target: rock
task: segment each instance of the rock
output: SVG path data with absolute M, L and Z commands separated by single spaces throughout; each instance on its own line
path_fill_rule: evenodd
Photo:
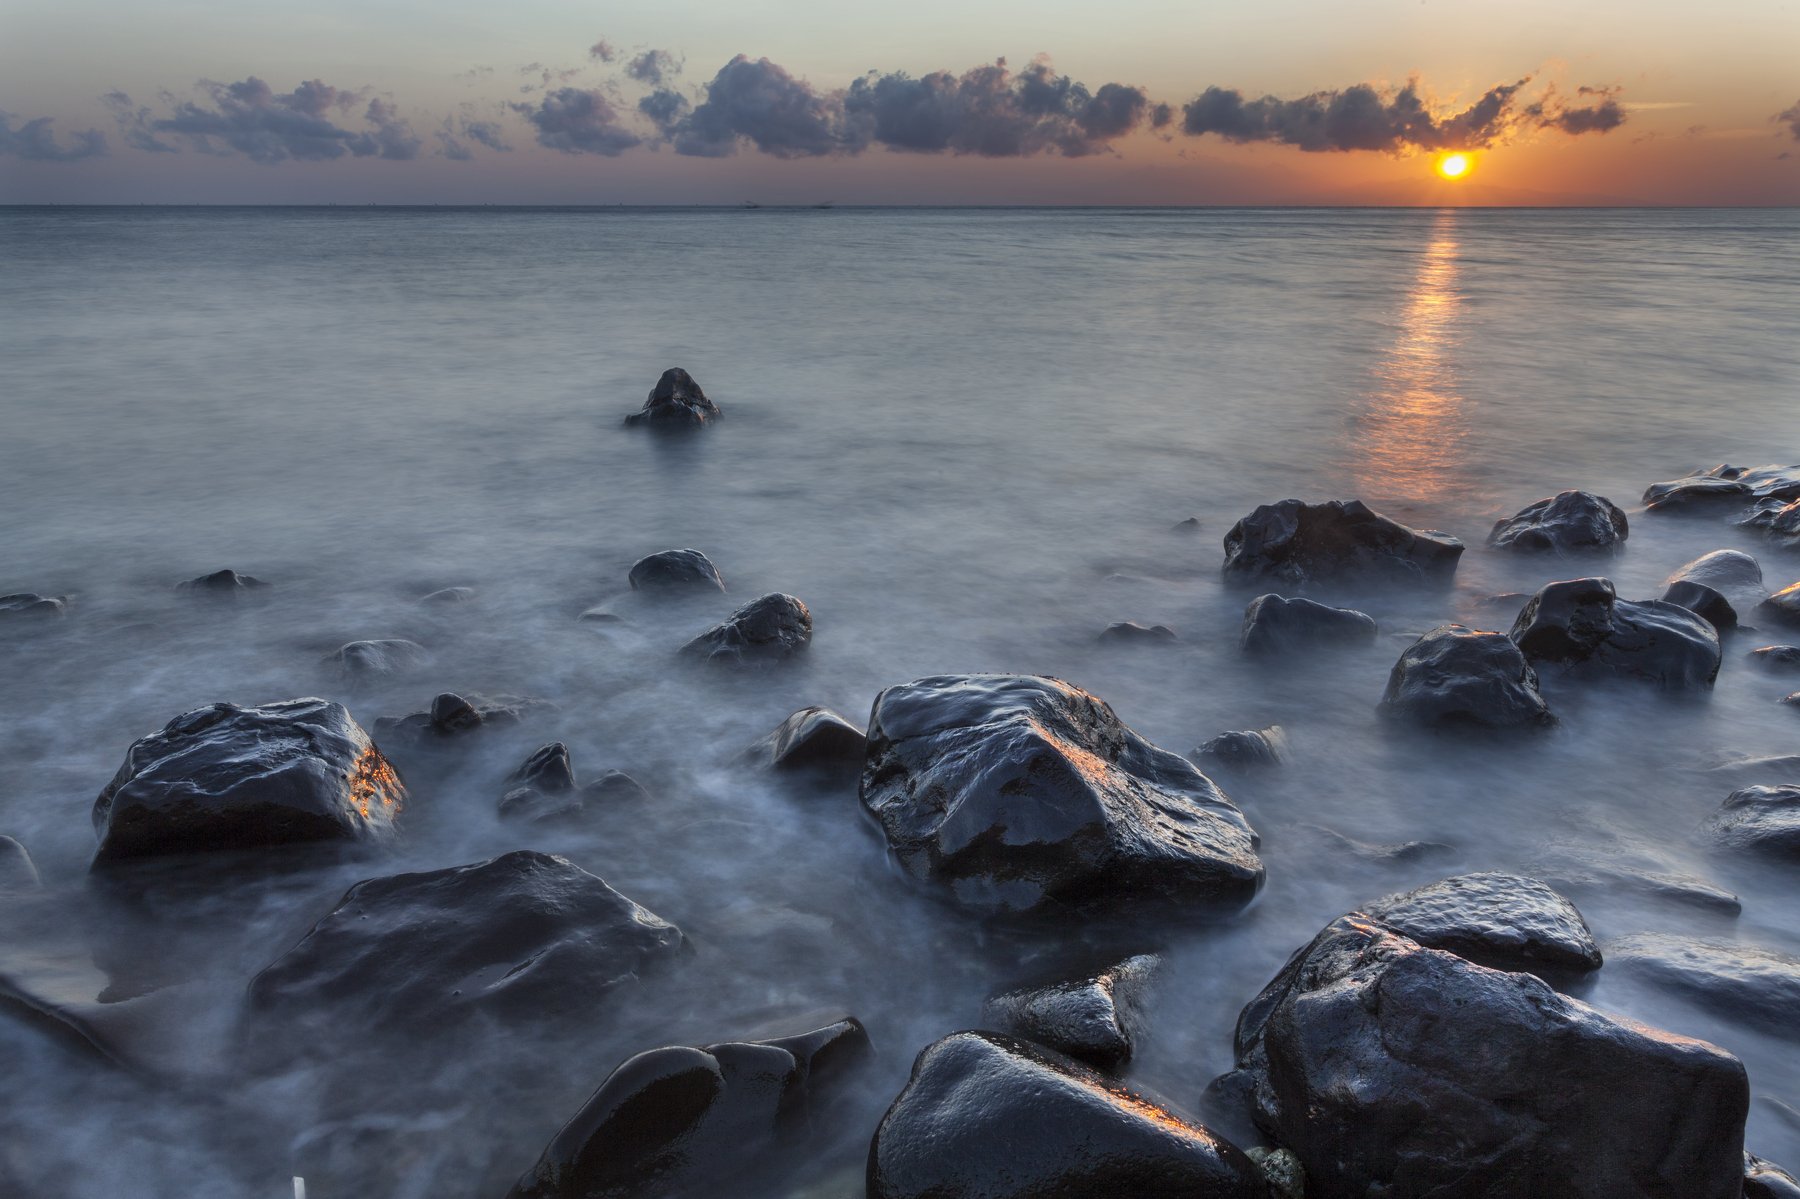
M 864 730 L 836 712 L 820 706 L 809 706 L 791 713 L 759 746 L 759 755 L 766 767 L 786 771 L 819 771 L 828 773 L 853 775 L 860 772 L 864 757 L 866 738 Z
M 1800 582 L 1796 582 L 1771 595 L 1756 608 L 1756 614 L 1761 618 L 1780 625 L 1800 628 Z
M 1718 635 L 1736 629 L 1738 623 L 1736 612 L 1727 598 L 1715 588 L 1693 581 L 1679 581 L 1668 586 L 1661 598 L 1662 602 L 1676 605 L 1696 614 L 1709 623 Z
M 1769 645 L 1752 650 L 1746 657 L 1754 664 L 1771 673 L 1800 673 L 1800 646 L 1788 645 Z
M 1196 516 L 1191 516 L 1178 522 L 1171 527 L 1171 531 L 1183 534 L 1199 534 L 1203 529 L 1202 521 Z
M 223 702 L 187 712 L 131 746 L 120 769 L 95 802 L 92 816 L 100 841 L 94 866 L 147 856 L 324 841 L 369 842 L 390 837 L 407 794 L 399 776 L 344 707 L 315 697 L 246 708 Z
M 465 586 L 453 586 L 433 591 L 423 596 L 417 601 L 419 605 L 427 607 L 452 607 L 473 601 L 476 596 L 475 589 Z
M 1399 843 L 1375 843 L 1358 840 L 1321 825 L 1303 823 L 1298 826 L 1315 834 L 1332 845 L 1366 860 L 1397 864 L 1407 864 L 1452 858 L 1459 852 L 1454 846 L 1440 842 L 1415 840 Z
M 1105 1071 L 1114 1070 L 1130 1058 L 1136 1038 L 1141 1035 L 1140 996 L 1159 964 L 1153 955 L 1137 955 L 1088 978 L 1008 992 L 991 998 L 983 1005 L 983 1026 L 1032 1041 Z
M 1800 1179 L 1778 1166 L 1747 1153 L 1744 1157 L 1743 1199 L 1800 1199 Z
M 428 657 L 424 647 L 413 641 L 402 639 L 376 639 L 349 642 L 323 659 L 325 663 L 338 665 L 345 674 L 352 676 L 387 676 L 401 673 L 423 663 Z
M 1736 942 L 1715 942 L 1655 934 L 1641 934 L 1610 941 L 1606 952 L 1610 967 L 1644 977 L 1720 1014 L 1760 1027 L 1776 1035 L 1793 1039 L 1800 1028 L 1800 959 Z
M 1800 498 L 1800 467 L 1766 466 L 1753 468 L 1721 465 L 1676 480 L 1651 485 L 1644 494 L 1643 501 L 1649 510 L 1662 512 L 1698 507 L 1733 506 L 1744 507 L 1758 499 L 1780 499 L 1785 502 Z
M 508 1194 L 508 1199 L 624 1199 L 635 1196 L 699 1197 L 737 1193 L 781 1151 L 799 1149 L 811 1122 L 828 1114 L 825 1102 L 842 1075 L 872 1056 L 868 1036 L 859 1021 L 849 1018 L 810 1033 L 776 1040 L 654 1049 L 629 1059 L 613 1071 Z
M 1417 585 L 1446 583 L 1453 576 L 1464 547 L 1458 539 L 1434 530 L 1415 530 L 1376 513 L 1360 501 L 1334 501 L 1310 505 L 1294 498 L 1260 506 L 1236 523 L 1226 535 L 1224 573 L 1228 581 L 1270 579 L 1292 586 L 1336 580 Z
M 813 621 L 810 611 L 798 597 L 771 592 L 736 610 L 726 621 L 709 629 L 685 645 L 680 652 L 685 656 L 731 665 L 788 659 L 805 650 L 811 641 Z
M 881 825 L 890 848 L 912 875 L 936 881 L 962 905 L 985 911 L 1030 912 L 1150 898 L 1244 904 L 1259 890 L 1263 875 L 1253 830 L 1217 787 L 1187 761 L 1144 740 L 1122 723 L 1103 700 L 1059 680 L 1040 676 L 934 676 L 882 691 L 873 704 L 860 792 L 862 803 Z
M 581 623 L 601 625 L 610 625 L 626 623 L 624 617 L 601 606 L 597 606 L 583 611 L 577 618 Z
M 1356 912 L 1334 921 L 1288 964 L 1240 1016 L 1236 1040 L 1238 1067 L 1250 1086 L 1253 1118 L 1267 1134 L 1301 1160 L 1311 1194 L 1578 1199 L 1736 1199 L 1742 1176 L 1742 1136 L 1749 1098 L 1746 1071 L 1737 1059 L 1715 1046 L 1617 1019 L 1564 996 L 1529 974 L 1495 971 L 1417 944 Z
M 67 614 L 67 597 L 51 597 L 30 593 L 15 593 L 0 596 L 0 620 L 20 618 L 61 618 Z
M 1243 1153 L 1205 1127 L 1189 1121 L 1152 1098 L 1137 1094 L 1068 1058 L 998 1034 L 959 1031 L 921 1052 L 906 1086 L 879 1123 L 870 1147 L 866 1185 L 868 1199 L 1037 1199 L 1130 1196 L 1136 1199 L 1267 1199 L 1267 1185 L 1256 1165 Z
M 569 753 L 564 743 L 555 742 L 536 749 L 509 777 L 507 781 L 551 793 L 565 793 L 575 791 L 576 784 Z
M 1730 794 L 1711 823 L 1713 833 L 1724 845 L 1779 856 L 1800 859 L 1800 784 L 1776 785 L 1760 785 L 1743 788 Z
M 1491 547 L 1520 551 L 1551 552 L 1562 554 L 1615 550 L 1626 541 L 1629 532 L 1626 514 L 1609 500 L 1589 492 L 1566 489 L 1553 497 L 1535 502 L 1508 519 L 1496 522 L 1487 541 Z
M 177 589 L 182 591 L 235 597 L 270 587 L 266 581 L 228 569 L 222 569 L 210 574 L 179 583 Z
M 647 798 L 644 789 L 626 773 L 611 769 L 584 786 L 578 786 L 566 745 L 559 742 L 541 747 L 507 778 L 509 788 L 500 801 L 499 814 L 504 818 L 535 822 L 578 817 L 617 802 Z
M 1511 874 L 1487 872 L 1456 876 L 1402 894 L 1391 895 L 1365 907 L 1363 912 L 1424 947 L 1449 951 L 1481 966 L 1554 975 L 1585 974 L 1601 967 L 1603 956 L 1581 914 L 1569 900 L 1538 880 Z
M 1286 1149 L 1269 1149 L 1255 1147 L 1245 1151 L 1247 1155 L 1255 1162 L 1269 1183 L 1272 1199 L 1304 1199 L 1304 1169 L 1296 1156 Z
M 1517 646 L 1505 634 L 1472 630 L 1452 623 L 1432 629 L 1406 650 L 1392 669 L 1380 707 L 1386 717 L 1432 728 L 1485 728 L 1499 730 L 1546 728 L 1557 722 L 1538 689 L 1538 677 Z
M 686 942 L 680 930 L 561 857 L 517 850 L 485 862 L 359 882 L 300 942 L 255 977 L 248 992 L 253 1007 L 376 1037 L 405 1030 L 433 1033 L 477 1013 L 500 1022 L 534 1028 L 553 1018 L 592 1020 L 596 1003 L 678 956 Z
M 1740 525 L 1761 529 L 1769 540 L 1779 548 L 1787 550 L 1800 549 L 1800 500 L 1784 502 L 1776 499 L 1758 500 L 1748 514 L 1738 521 Z
M 1240 638 L 1240 648 L 1249 653 L 1275 653 L 1372 644 L 1379 628 L 1373 618 L 1357 610 L 1333 607 L 1303 598 L 1285 598 L 1272 593 L 1255 597 L 1246 607 Z
M 1276 725 L 1263 730 L 1241 730 L 1224 732 L 1198 747 L 1190 756 L 1199 762 L 1238 768 L 1250 768 L 1279 765 L 1286 759 L 1287 738 L 1283 727 Z
M 1136 622 L 1118 622 L 1107 627 L 1099 636 L 1100 641 L 1112 643 L 1163 645 L 1179 642 L 1180 638 L 1169 627 L 1162 625 L 1146 626 Z
M 609 769 L 580 788 L 583 813 L 590 812 L 614 803 L 643 801 L 649 799 L 649 795 L 645 788 L 629 774 L 615 769 Z
M 1784 696 L 1779 702 L 1785 706 L 1796 707 L 1800 707 L 1800 690 Z
M 1733 917 L 1740 913 L 1742 905 L 1737 895 L 1706 880 L 1668 867 L 1668 863 L 1625 852 L 1610 852 L 1561 844 L 1554 847 L 1544 860 L 1531 865 L 1531 875 L 1564 891 L 1587 893 L 1610 898 L 1627 889 L 1652 897 Z
M 627 427 L 640 425 L 662 429 L 699 428 L 720 416 L 720 409 L 707 398 L 697 382 L 682 368 L 671 368 L 664 371 L 641 411 L 627 416 L 624 421 Z
M 375 736 L 384 742 L 411 747 L 446 744 L 479 729 L 517 725 L 530 711 L 552 707 L 546 701 L 510 696 L 488 697 L 445 692 L 434 697 L 429 711 L 398 718 L 382 717 L 374 722 Z
M 1721 549 L 1706 554 L 1682 566 L 1665 580 L 1665 588 L 1683 582 L 1698 583 L 1723 593 L 1737 593 L 1761 590 L 1763 583 L 1763 575 L 1759 564 L 1753 556 L 1742 551 L 1731 549 Z
M 726 590 L 722 577 L 704 553 L 694 549 L 671 549 L 640 558 L 630 569 L 628 577 L 632 590 L 667 590 L 696 589 L 722 592 Z
M 1521 610 L 1511 630 L 1511 638 L 1533 663 L 1555 662 L 1579 673 L 1642 679 L 1670 689 L 1711 687 L 1721 663 L 1720 639 L 1711 624 L 1686 608 L 1656 600 L 1636 602 L 1618 600 L 1610 580 L 1597 577 L 1547 583 Z
M 24 845 L 13 837 L 0 835 L 0 892 L 30 890 L 38 888 L 41 882 L 37 869 Z

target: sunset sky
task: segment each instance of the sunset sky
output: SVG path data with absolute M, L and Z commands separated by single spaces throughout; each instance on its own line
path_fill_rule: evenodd
M 790 0 L 601 4 L 314 0 L 304 6 L 188 0 L 153 5 L 112 0 L 0 0 L 0 203 L 555 203 L 1588 204 L 1800 204 L 1800 2 L 1727 0 L 1722 3 L 1376 0 L 1354 5 L 1298 0 L 1223 3 L 921 0 L 887 7 Z M 1432 169 L 1444 152 L 1470 150 L 1471 170 L 1453 182 Z

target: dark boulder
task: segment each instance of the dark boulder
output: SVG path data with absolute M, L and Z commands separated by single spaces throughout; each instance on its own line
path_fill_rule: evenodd
M 429 710 L 397 718 L 381 717 L 374 722 L 374 735 L 383 742 L 398 746 L 415 747 L 447 744 L 480 729 L 518 725 L 530 711 L 552 707 L 547 701 L 510 696 L 488 697 L 445 692 L 434 698 Z
M 576 782 L 568 749 L 564 743 L 556 742 L 541 747 L 530 755 L 508 778 L 508 782 L 552 793 L 567 793 L 575 790 Z
M 40 884 L 40 878 L 32 858 L 24 845 L 13 837 L 0 835 L 0 892 L 36 889 Z
M 1531 974 L 1492 971 L 1448 952 L 1423 947 L 1357 912 L 1333 922 L 1293 958 L 1239 1017 L 1236 1056 L 1256 1124 L 1303 1163 L 1308 1194 L 1440 1196 L 1444 1199 L 1668 1199 L 1737 1199 L 1742 1177 L 1742 1135 L 1750 1095 L 1743 1064 L 1716 1046 L 1619 1020 L 1557 993 Z
M 788 659 L 806 649 L 812 638 L 813 619 L 808 607 L 795 596 L 771 592 L 736 610 L 726 621 L 711 628 L 683 646 L 681 653 L 685 656 L 731 665 Z
M 664 372 L 650 393 L 642 410 L 627 416 L 624 423 L 628 426 L 645 426 L 664 429 L 699 428 L 720 416 L 720 410 L 704 393 L 697 382 L 683 368 L 670 368 Z
M 1748 514 L 1737 522 L 1742 526 L 1760 529 L 1772 544 L 1783 550 L 1800 549 L 1800 500 L 1783 501 L 1774 499 L 1758 500 Z
M 1166 645 L 1175 643 L 1181 640 L 1172 629 L 1163 625 L 1146 626 L 1140 623 L 1127 621 L 1111 624 L 1099 634 L 1099 640 L 1106 643 L 1144 645 Z
M 1716 837 L 1725 845 L 1778 856 L 1800 859 L 1800 784 L 1751 786 L 1732 792 L 1723 803 L 1721 810 L 1712 820 L 1711 827 Z
M 1800 629 L 1800 582 L 1796 582 L 1771 595 L 1755 609 L 1757 616 L 1774 624 Z
M 1035 676 L 935 676 L 885 690 L 873 702 L 860 795 L 900 862 L 915 876 L 939 882 L 961 903 L 977 910 L 1023 912 L 1145 898 L 1244 904 L 1255 895 L 1264 877 L 1253 830 L 1217 787 L 1186 760 L 1147 742 L 1122 723 L 1103 700 L 1057 679 Z
M 1745 507 L 1759 499 L 1780 499 L 1786 501 L 1800 499 L 1800 467 L 1769 466 L 1757 467 L 1740 467 L 1727 464 L 1696 472 L 1681 479 L 1651 485 L 1644 494 L 1643 502 L 1650 511 L 1664 512 L 1702 507 Z
M 1730 602 L 1721 592 L 1707 585 L 1689 580 L 1669 584 L 1660 601 L 1684 608 L 1705 620 L 1720 635 L 1735 629 L 1738 624 L 1736 612 Z
M 65 616 L 67 611 L 67 598 L 44 596 L 33 593 L 16 593 L 0 596 L 0 620 L 14 619 L 59 618 Z
M 1744 1170 L 1743 1199 L 1800 1199 L 1800 1180 L 1777 1165 L 1746 1153 Z
M 1504 633 L 1476 631 L 1453 623 L 1429 631 L 1403 653 L 1392 670 L 1380 706 L 1384 716 L 1420 726 L 1439 728 L 1483 728 L 1499 730 L 1542 728 L 1555 724 L 1555 718 L 1539 691 L 1537 675 L 1517 646 Z
M 1142 1029 L 1141 998 L 1159 963 L 1153 955 L 1137 955 L 1087 978 L 1006 992 L 989 999 L 982 1008 L 983 1026 L 1035 1042 L 1103 1070 L 1113 1071 L 1129 1059 Z
M 816 771 L 853 776 L 861 770 L 866 746 L 866 735 L 863 729 L 831 709 L 818 706 L 809 706 L 793 712 L 760 744 L 759 755 L 766 767 L 786 771 Z
M 1334 580 L 1371 583 L 1443 584 L 1453 576 L 1464 547 L 1458 539 L 1434 530 L 1416 530 L 1374 512 L 1360 501 L 1334 501 L 1310 505 L 1294 498 L 1261 506 L 1237 522 L 1226 535 L 1224 573 L 1227 580 L 1246 581 L 1269 579 L 1291 586 Z
M 1665 587 L 1684 582 L 1698 583 L 1725 594 L 1734 594 L 1762 590 L 1763 576 L 1759 563 L 1752 555 L 1735 549 L 1722 549 L 1710 552 L 1685 564 L 1670 575 L 1665 581 Z
M 343 706 L 314 697 L 247 708 L 221 702 L 185 713 L 129 747 L 123 765 L 95 802 L 93 818 L 100 842 L 94 865 L 146 856 L 323 841 L 369 842 L 390 836 L 407 794 L 399 776 Z
M 1249 653 L 1275 653 L 1372 644 L 1377 637 L 1378 627 L 1373 618 L 1357 610 L 1334 607 L 1303 598 L 1286 598 L 1272 593 L 1255 597 L 1246 607 L 1240 638 L 1240 648 Z
M 422 873 L 404 874 L 360 882 L 292 948 L 255 977 L 248 992 L 254 1008 L 370 1036 L 405 1030 L 434 1032 L 474 1013 L 528 1027 L 559 1019 L 591 1019 L 597 1002 L 679 955 L 685 944 L 681 931 L 562 857 L 517 850 L 485 862 Z
M 1602 955 L 1587 924 L 1573 904 L 1541 881 L 1512 874 L 1485 872 L 1457 876 L 1368 904 L 1363 912 L 1424 947 L 1449 951 L 1477 964 L 1500 970 L 1517 970 L 1555 977 L 1592 972 L 1603 964 Z
M 1618 600 L 1611 581 L 1604 578 L 1586 578 L 1548 583 L 1522 608 L 1511 630 L 1511 638 L 1533 663 L 1558 663 L 1577 673 L 1642 679 L 1670 689 L 1711 687 L 1722 661 L 1718 635 L 1710 623 L 1686 608 L 1659 600 L 1637 602 Z
M 508 1194 L 510 1199 L 698 1199 L 743 1192 L 747 1182 L 786 1155 L 803 1150 L 808 1132 L 828 1118 L 830 1094 L 843 1075 L 872 1055 L 867 1035 L 859 1021 L 846 1019 L 807 1034 L 775 1040 L 661 1048 L 636 1055 L 614 1070 Z
M 671 549 L 640 558 L 629 570 L 628 580 L 633 590 L 663 590 L 696 589 L 722 592 L 726 590 L 722 577 L 703 552 L 693 549 Z
M 1736 942 L 1713 942 L 1659 934 L 1641 934 L 1610 941 L 1607 950 L 1609 976 L 1617 969 L 1646 979 L 1708 1009 L 1789 1039 L 1800 1035 L 1800 958 Z
M 1085 1199 L 1116 1196 L 1137 1199 L 1268 1199 L 1268 1186 L 1257 1166 L 1235 1146 L 1151 1097 L 1133 1093 L 1104 1076 L 1063 1056 L 999 1034 L 961 1031 L 939 1040 L 919 1055 L 906 1086 L 879 1123 L 870 1147 L 866 1185 L 868 1199 Z
M 1279 765 L 1285 760 L 1287 740 L 1284 729 L 1277 725 L 1261 730 L 1236 730 L 1222 733 L 1195 749 L 1190 756 L 1200 763 L 1242 769 Z
M 1752 650 L 1747 656 L 1752 663 L 1771 673 L 1793 673 L 1800 672 L 1800 646 L 1788 645 L 1771 645 Z
M 267 588 L 271 585 L 258 578 L 240 573 L 231 569 L 222 569 L 213 573 L 186 581 L 178 584 L 178 590 L 195 593 L 236 597 Z
M 428 656 L 424 647 L 413 641 L 402 639 L 374 639 L 349 642 L 323 659 L 325 663 L 337 666 L 347 675 L 371 677 L 399 674 L 423 663 Z
M 1565 553 L 1583 553 L 1615 550 L 1626 541 L 1629 531 L 1626 514 L 1609 500 L 1589 492 L 1568 489 L 1553 497 L 1534 502 L 1510 518 L 1496 522 L 1487 543 L 1495 548 L 1522 551 Z

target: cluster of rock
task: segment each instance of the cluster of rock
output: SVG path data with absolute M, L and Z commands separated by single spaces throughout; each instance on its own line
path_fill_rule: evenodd
M 546 745 L 533 752 L 507 779 L 508 786 L 499 803 L 498 812 L 504 818 L 535 822 L 572 819 L 621 801 L 646 799 L 645 790 L 629 775 L 617 770 L 609 770 L 586 784 L 578 784 L 567 746 L 560 741 Z

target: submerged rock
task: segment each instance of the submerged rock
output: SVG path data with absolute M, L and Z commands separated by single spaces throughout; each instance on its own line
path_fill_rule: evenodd
M 1424 947 L 1450 951 L 1474 963 L 1495 969 L 1557 975 L 1588 973 L 1603 964 L 1602 954 L 1581 914 L 1570 901 L 1540 881 L 1517 875 L 1491 872 L 1460 875 L 1366 905 L 1363 912 Z
M 1302 1162 L 1310 1194 L 1481 1196 L 1485 1199 L 1666 1199 L 1736 1199 L 1742 1180 L 1742 1135 L 1750 1095 L 1743 1064 L 1717 1047 L 1611 1017 L 1557 993 L 1533 975 L 1490 970 L 1445 951 L 1425 948 L 1357 912 L 1333 922 L 1288 964 L 1240 1016 L 1236 1041 L 1238 1067 L 1257 1125 Z
M 1780 499 L 1786 501 L 1800 499 L 1800 467 L 1769 466 L 1741 467 L 1724 464 L 1669 482 L 1653 484 L 1644 492 L 1643 501 L 1649 510 L 1662 512 L 1700 507 L 1746 507 L 1758 499 Z
M 1660 601 L 1682 607 L 1706 620 L 1719 635 L 1735 629 L 1738 624 L 1737 614 L 1728 599 L 1716 589 L 1698 582 L 1687 580 L 1673 583 L 1666 588 Z
M 1442 728 L 1474 727 L 1500 730 L 1544 728 L 1557 722 L 1538 689 L 1538 677 L 1516 645 L 1503 633 L 1475 631 L 1452 623 L 1429 631 L 1403 653 L 1392 670 L 1380 705 L 1383 715 L 1417 725 Z
M 1787 1038 L 1800 1036 L 1800 959 L 1737 942 L 1716 942 L 1656 934 L 1640 934 L 1608 942 L 1607 952 L 1609 968 L 1634 973 L 1678 993 L 1704 1007 Z
M 861 771 L 866 745 L 864 730 L 833 710 L 819 706 L 809 706 L 791 713 L 760 745 L 760 757 L 768 768 L 786 771 L 811 771 L 853 775 Z
M 774 1040 L 654 1049 L 631 1058 L 614 1070 L 508 1194 L 510 1199 L 627 1199 L 634 1196 L 703 1197 L 733 1193 L 781 1153 L 802 1150 L 810 1125 L 829 1115 L 826 1101 L 844 1074 L 872 1056 L 868 1036 L 859 1021 L 849 1018 L 806 1034 Z
M 1800 646 L 1788 645 L 1772 645 L 1758 648 L 1745 655 L 1752 663 L 1772 673 L 1800 673 Z
M 881 825 L 890 848 L 911 874 L 940 883 L 963 905 L 984 911 L 1025 912 L 1128 900 L 1165 899 L 1243 904 L 1255 895 L 1264 877 L 1253 830 L 1217 787 L 1183 758 L 1150 744 L 1122 723 L 1104 701 L 1061 680 L 1037 676 L 972 675 L 930 677 L 880 692 L 872 708 L 860 794 L 863 804 Z
M 1638 853 L 1607 851 L 1561 844 L 1551 849 L 1544 859 L 1530 866 L 1532 875 L 1565 891 L 1588 893 L 1611 898 L 1626 889 L 1654 898 L 1732 916 L 1738 915 L 1742 906 L 1738 896 L 1708 880 L 1681 872 L 1664 862 Z
M 1774 499 L 1758 500 L 1748 514 L 1738 521 L 1739 525 L 1760 529 L 1776 547 L 1786 550 L 1800 549 L 1800 500 L 1784 501 Z
M 1088 978 L 1007 992 L 987 1000 L 982 1011 L 983 1026 L 1035 1042 L 1103 1070 L 1113 1070 L 1129 1059 L 1141 1030 L 1140 997 L 1159 964 L 1153 955 L 1137 955 Z
M 130 746 L 123 765 L 95 802 L 92 816 L 100 840 L 95 866 L 146 856 L 324 841 L 367 842 L 390 836 L 407 794 L 399 776 L 343 706 L 314 697 L 246 708 L 222 702 L 188 712 Z
M 1372 511 L 1359 500 L 1307 504 L 1294 498 L 1260 506 L 1236 523 L 1226 535 L 1224 573 L 1228 580 L 1272 579 L 1293 587 L 1336 579 L 1367 582 L 1420 585 L 1446 583 L 1453 576 L 1464 547 L 1460 540 L 1435 530 L 1415 530 Z
M 1656 600 L 1635 602 L 1618 600 L 1611 581 L 1604 578 L 1584 578 L 1550 583 L 1538 591 L 1519 613 L 1510 637 L 1533 663 L 1554 662 L 1581 673 L 1642 679 L 1670 689 L 1711 687 L 1722 661 L 1718 634 L 1706 620 L 1679 605 Z
M 1496 522 L 1487 543 L 1496 548 L 1523 551 L 1574 553 L 1616 550 L 1627 539 L 1629 531 L 1626 514 L 1609 500 L 1589 492 L 1568 489 L 1553 497 L 1534 502 L 1510 518 Z
M 423 663 L 429 657 L 424 647 L 413 641 L 402 639 L 375 639 L 348 642 L 322 660 L 328 664 L 334 664 L 350 676 L 387 676 L 401 673 Z
M 642 799 L 646 794 L 634 779 L 620 771 L 611 770 L 586 785 L 578 785 L 567 746 L 558 741 L 535 750 L 506 780 L 509 785 L 499 804 L 499 814 L 503 818 L 534 822 L 574 818 L 605 807 L 620 800 Z
M 1037 1199 L 1130 1196 L 1146 1199 L 1267 1199 L 1267 1185 L 1255 1162 L 1210 1130 L 1066 1057 L 999 1034 L 959 1031 L 931 1045 L 917 1058 L 908 1083 L 880 1122 L 870 1146 L 866 1183 L 868 1199 Z
M 738 609 L 724 622 L 714 626 L 685 645 L 680 652 L 685 656 L 731 665 L 787 659 L 805 650 L 811 641 L 813 622 L 811 612 L 802 601 L 790 595 L 771 592 Z
M 1139 622 L 1115 622 L 1100 633 L 1099 640 L 1110 643 L 1153 645 L 1165 645 L 1179 642 L 1180 638 L 1172 629 L 1163 625 L 1145 626 Z
M 1303 598 L 1286 598 L 1272 593 L 1255 597 L 1246 607 L 1239 646 L 1248 653 L 1275 653 L 1370 644 L 1377 638 L 1378 627 L 1374 619 L 1357 610 L 1334 607 Z
M 1725 845 L 1773 855 L 1800 859 L 1800 784 L 1747 786 L 1730 794 L 1711 823 L 1714 834 Z
M 518 725 L 530 711 L 552 707 L 547 701 L 511 696 L 488 697 L 445 692 L 434 697 L 429 710 L 398 718 L 382 717 L 373 722 L 375 735 L 384 742 L 411 747 L 447 744 L 479 729 Z
M 650 393 L 642 410 L 624 418 L 626 426 L 646 426 L 664 429 L 699 428 L 720 416 L 720 410 L 704 393 L 697 382 L 682 368 L 670 368 L 664 372 Z
M 659 552 L 640 559 L 629 569 L 628 580 L 633 590 L 671 590 L 694 589 L 722 592 L 726 590 L 722 577 L 704 553 L 695 549 L 673 549 Z
M 256 577 L 243 574 L 231 569 L 222 569 L 211 574 L 188 580 L 177 585 L 177 589 L 182 591 L 235 597 L 268 588 L 270 584 Z
M 473 1014 L 532 1027 L 553 1019 L 591 1019 L 596 1003 L 682 952 L 685 942 L 681 931 L 562 857 L 517 850 L 485 862 L 359 882 L 299 943 L 256 976 L 248 991 L 253 1006 L 370 1036 L 402 1031 L 432 1033 Z
M 1746 1152 L 1744 1168 L 1743 1199 L 1800 1199 L 1800 1179 L 1778 1166 Z
M 31 857 L 25 846 L 13 837 L 0 835 L 0 892 L 28 890 L 33 890 L 41 885 L 39 874 Z
M 67 614 L 67 597 L 52 597 L 39 595 L 35 593 L 16 593 L 0 596 L 0 620 L 14 619 L 61 618 Z
M 1779 625 L 1800 628 L 1800 582 L 1796 582 L 1775 593 L 1762 602 L 1755 611 L 1758 617 Z
M 1190 756 L 1200 762 L 1238 768 L 1249 768 L 1278 765 L 1285 760 L 1287 740 L 1285 730 L 1278 725 L 1262 730 L 1241 730 L 1224 732 L 1198 747 Z
M 1414 840 L 1396 843 L 1381 843 L 1361 841 L 1322 825 L 1303 823 L 1297 826 L 1310 832 L 1337 848 L 1369 861 L 1396 864 L 1408 864 L 1454 858 L 1460 853 L 1455 846 L 1446 843 L 1423 840 Z
M 465 586 L 452 586 L 433 591 L 423 596 L 417 601 L 420 606 L 429 607 L 452 607 L 473 601 L 476 596 L 475 589 Z

